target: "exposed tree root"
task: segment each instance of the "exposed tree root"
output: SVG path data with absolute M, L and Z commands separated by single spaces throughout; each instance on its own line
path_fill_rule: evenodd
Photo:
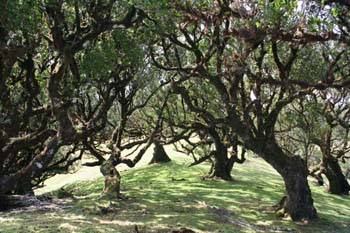
M 227 223 L 244 228 L 248 229 L 255 232 L 260 231 L 264 232 L 268 230 L 277 231 L 291 232 L 296 230 L 290 228 L 286 228 L 278 226 L 269 226 L 267 229 L 267 226 L 261 225 L 255 225 L 250 223 L 244 219 L 242 218 L 237 217 L 235 213 L 223 207 L 219 207 L 207 205 L 206 203 L 201 202 L 200 204 L 205 207 L 208 208 L 209 211 L 214 213 L 215 214 L 216 214 L 218 220 L 222 222 Z
M 45 195 L 38 196 L 30 195 L 3 195 L 0 198 L 1 207 L 0 205 L 0 211 L 13 211 L 20 212 L 24 211 L 47 210 L 55 210 L 68 209 L 73 207 L 71 206 L 64 205 L 65 201 L 61 200 L 54 199 L 53 197 Z

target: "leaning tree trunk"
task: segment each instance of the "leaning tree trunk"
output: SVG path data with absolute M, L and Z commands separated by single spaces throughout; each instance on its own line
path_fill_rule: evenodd
M 341 195 L 342 194 L 349 194 L 350 188 L 350 186 L 347 180 L 342 171 L 337 159 L 333 157 L 323 156 L 322 160 L 324 169 L 324 173 L 327 178 L 329 182 L 329 184 L 327 189 L 328 193 Z
M 283 207 L 284 211 L 287 215 L 291 216 L 293 220 L 300 220 L 304 218 L 311 219 L 316 217 L 316 211 L 313 205 L 313 201 L 310 188 L 307 179 L 308 173 L 306 167 L 301 158 L 295 157 L 290 160 L 286 169 L 281 173 L 285 183 L 286 191 L 286 197 Z
M 170 162 L 171 160 L 164 149 L 163 145 L 162 145 L 157 141 L 155 141 L 154 144 L 155 145 L 152 159 L 149 164 L 159 163 L 163 163 Z
M 306 219 L 312 219 L 317 217 L 316 209 L 314 208 L 312 196 L 310 188 L 307 180 L 308 172 L 306 165 L 301 157 L 295 156 L 291 157 L 286 155 L 280 147 L 274 142 L 271 142 L 266 144 L 265 150 L 262 156 L 269 164 L 273 166 L 282 177 L 284 181 L 285 185 L 285 196 L 279 204 L 279 208 L 276 209 L 282 209 L 284 216 L 289 216 L 295 221 Z

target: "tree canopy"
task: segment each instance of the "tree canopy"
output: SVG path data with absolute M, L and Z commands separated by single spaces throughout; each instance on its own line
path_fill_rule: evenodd
M 320 1 L 264 0 L 242 1 L 217 0 L 213 1 L 179 1 L 49 0 L 37 1 L 7 0 L 0 2 L 0 194 L 23 194 L 31 191 L 49 177 L 68 170 L 87 153 L 95 159 L 84 166 L 100 166 L 107 186 L 112 179 L 118 196 L 120 176 L 114 166 L 123 163 L 133 168 L 153 142 L 161 152 L 162 145 L 172 144 L 194 157 L 193 165 L 208 161 L 212 164 L 208 177 L 230 180 L 234 163 L 244 163 L 246 151 L 261 157 L 282 176 L 285 186 L 285 195 L 275 208 L 294 220 L 313 219 L 317 216 L 307 178 L 311 175 L 321 181 L 324 173 L 329 183 L 328 191 L 334 194 L 348 194 L 350 189 L 343 167 L 349 157 L 350 104 L 349 100 L 350 74 L 349 64 L 350 22 L 349 1 Z M 137 151 L 135 157 L 123 156 L 121 152 L 130 149 Z

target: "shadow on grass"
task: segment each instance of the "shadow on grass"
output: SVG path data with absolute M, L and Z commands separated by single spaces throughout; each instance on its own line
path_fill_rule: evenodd
M 92 182 L 81 182 L 64 187 L 68 190 L 72 191 L 78 200 L 72 203 L 74 209 L 55 212 L 31 213 L 22 213 L 15 216 L 10 213 L 4 218 L 0 218 L 0 224 L 5 227 L 0 232 L 18 232 L 24 226 L 30 232 L 50 232 L 51 228 L 57 228 L 59 232 L 133 232 L 134 226 L 138 225 L 140 230 L 146 232 L 169 232 L 173 229 L 184 227 L 192 229 L 198 232 L 248 232 L 257 231 L 249 228 L 249 224 L 256 226 L 261 231 L 330 232 L 349 232 L 350 216 L 350 198 L 330 195 L 324 192 L 323 188 L 312 186 L 315 202 L 320 218 L 304 226 L 296 224 L 286 220 L 278 219 L 274 213 L 267 211 L 268 207 L 276 203 L 283 194 L 283 183 L 279 176 L 265 164 L 250 162 L 241 166 L 235 167 L 233 171 L 234 181 L 228 182 L 217 180 L 202 180 L 200 176 L 206 174 L 209 168 L 206 164 L 190 168 L 181 163 L 175 161 L 165 164 L 157 164 L 122 172 L 122 192 L 128 199 L 111 201 L 100 199 L 100 194 L 103 187 L 103 180 L 99 179 Z M 225 218 L 208 207 L 214 207 L 227 213 Z M 237 220 L 245 223 L 249 223 L 244 226 L 235 224 Z M 108 213 L 103 213 L 105 209 L 111 209 Z M 17 219 L 11 222 L 11 218 Z M 7 218 L 8 222 L 2 221 Z M 30 220 L 33 224 L 29 225 Z

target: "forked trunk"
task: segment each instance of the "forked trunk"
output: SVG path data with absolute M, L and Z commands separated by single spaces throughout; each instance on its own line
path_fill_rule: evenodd
M 337 159 L 336 158 L 324 156 L 322 160 L 323 162 L 324 169 L 324 173 L 327 178 L 329 182 L 329 187 L 328 185 L 327 191 L 332 194 L 336 194 L 340 195 L 345 194 L 349 194 L 350 188 L 350 186 L 345 176 L 342 171 Z

